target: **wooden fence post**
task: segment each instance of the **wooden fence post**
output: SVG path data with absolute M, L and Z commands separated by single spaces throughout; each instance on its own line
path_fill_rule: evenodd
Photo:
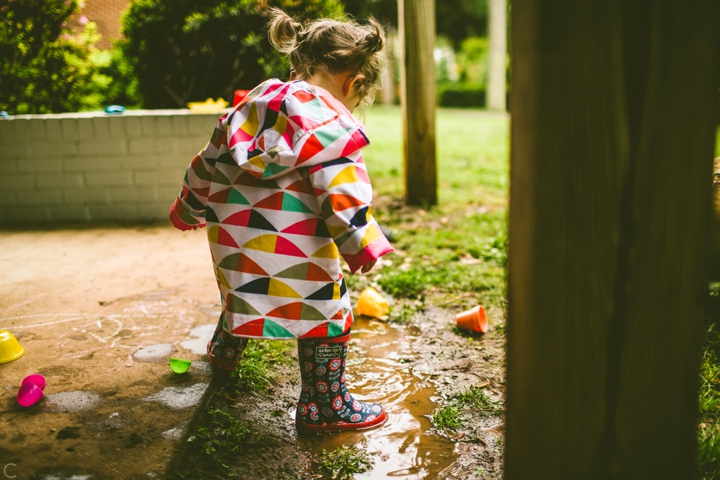
M 513 77 L 509 245 L 507 403 L 505 474 L 507 479 L 694 479 L 699 362 L 707 281 L 707 226 L 710 222 L 710 187 L 720 68 L 720 3 L 694 0 L 607 1 L 519 0 L 512 8 L 512 59 Z
M 435 0 L 399 0 L 399 28 L 402 47 L 401 82 L 401 96 L 404 138 L 404 156 L 406 203 L 413 205 L 426 205 L 431 206 L 437 203 L 435 116 L 436 105 L 435 80 L 435 71 L 433 53 L 435 42 Z
M 488 4 L 489 10 L 489 44 L 488 67 L 487 106 L 488 109 L 506 111 L 506 84 L 507 50 L 507 29 L 506 0 L 490 0 Z

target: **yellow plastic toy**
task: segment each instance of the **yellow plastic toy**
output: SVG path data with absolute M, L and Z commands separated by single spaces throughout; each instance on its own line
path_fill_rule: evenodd
M 21 357 L 24 353 L 24 348 L 19 343 L 13 334 L 7 330 L 0 330 L 0 364 L 7 363 Z
M 359 314 L 376 318 L 380 318 L 388 314 L 389 310 L 389 305 L 386 299 L 381 294 L 371 287 L 367 287 L 359 295 L 356 308 Z
M 195 113 L 220 113 L 229 105 L 228 102 L 221 98 L 219 98 L 215 101 L 211 98 L 207 98 L 205 102 L 191 102 L 187 104 L 188 108 Z

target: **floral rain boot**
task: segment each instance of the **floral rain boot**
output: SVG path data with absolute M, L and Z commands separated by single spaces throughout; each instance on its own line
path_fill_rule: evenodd
M 298 339 L 298 350 L 301 373 L 302 387 L 296 414 L 296 424 L 299 430 L 323 431 L 346 430 L 359 430 L 379 426 L 387 420 L 387 415 L 383 407 L 376 403 L 367 403 L 358 401 L 348 392 L 345 381 L 345 367 L 350 333 L 336 338 Z
M 221 316 L 212 338 L 208 343 L 207 348 L 207 353 L 209 362 L 212 366 L 222 370 L 233 371 L 239 361 L 241 355 L 247 345 L 248 339 L 246 338 L 234 336 L 226 332 L 223 328 L 223 320 Z

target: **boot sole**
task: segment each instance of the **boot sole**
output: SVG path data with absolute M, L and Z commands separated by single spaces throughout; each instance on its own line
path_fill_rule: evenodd
M 297 429 L 303 431 L 323 431 L 327 432 L 334 431 L 352 431 L 365 430 L 383 425 L 388 419 L 387 413 L 383 410 L 382 416 L 374 418 L 371 422 L 359 423 L 346 423 L 336 424 L 320 425 L 304 424 L 296 422 Z

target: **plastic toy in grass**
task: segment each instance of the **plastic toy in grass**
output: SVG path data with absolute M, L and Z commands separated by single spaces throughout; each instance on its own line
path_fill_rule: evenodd
M 19 343 L 13 334 L 7 330 L 0 330 L 0 364 L 7 363 L 17 359 L 24 354 L 24 348 Z
M 171 370 L 177 374 L 182 374 L 188 371 L 191 364 L 190 360 L 181 359 L 177 358 L 170 358 L 169 361 Z
M 488 325 L 486 313 L 484 309 L 481 305 L 478 305 L 469 310 L 456 315 L 456 322 L 458 327 L 462 329 L 476 331 L 474 332 L 484 333 L 487 331 Z
M 33 405 L 39 401 L 44 395 L 43 391 L 46 385 L 46 381 L 45 377 L 39 374 L 33 374 L 23 378 L 17 397 L 18 404 L 23 407 L 28 407 Z
M 228 106 L 228 102 L 221 98 L 219 98 L 215 101 L 211 98 L 207 98 L 205 102 L 191 102 L 187 104 L 190 110 L 195 113 L 217 113 L 221 112 Z
M 367 287 L 359 295 L 356 308 L 359 314 L 376 318 L 381 318 L 388 314 L 389 310 L 389 305 L 386 299 L 372 287 Z

